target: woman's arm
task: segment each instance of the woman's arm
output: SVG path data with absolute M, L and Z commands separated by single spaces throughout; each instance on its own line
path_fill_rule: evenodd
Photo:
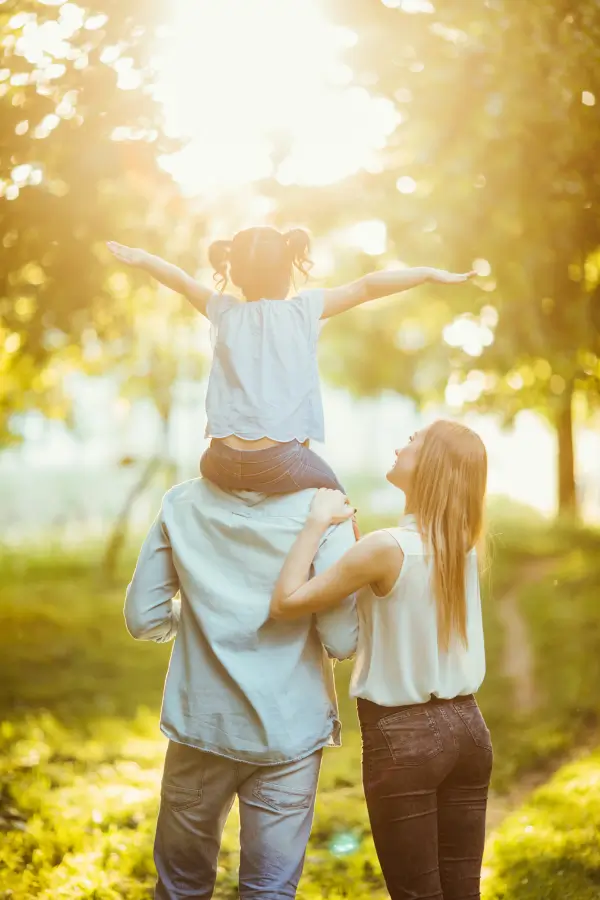
M 464 283 L 475 275 L 473 271 L 463 274 L 456 274 L 438 269 L 426 267 L 419 267 L 371 273 L 350 284 L 331 289 L 325 289 L 322 319 L 329 318 L 368 301 L 402 292 L 427 282 L 442 284 L 457 284 Z
M 115 242 L 109 242 L 108 247 L 116 258 L 130 266 L 142 269 L 147 272 L 163 285 L 186 297 L 199 312 L 205 315 L 208 301 L 214 292 L 198 284 L 194 279 L 181 269 L 141 249 L 135 248 L 130 248 Z
M 323 489 L 316 495 L 307 521 L 287 557 L 273 592 L 270 611 L 273 618 L 292 618 L 323 610 L 339 603 L 366 585 L 376 585 L 387 578 L 395 567 L 395 578 L 399 573 L 399 561 L 400 548 L 390 535 L 383 531 L 370 534 L 352 547 L 338 562 L 316 577 L 309 579 L 311 565 L 323 536 L 329 527 L 350 517 L 354 511 L 347 506 L 346 499 L 340 492 Z

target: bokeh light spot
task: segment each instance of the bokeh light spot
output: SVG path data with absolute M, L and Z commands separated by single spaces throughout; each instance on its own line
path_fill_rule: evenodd
M 406 195 L 411 194 L 416 190 L 417 183 L 413 177 L 407 176 L 401 176 L 396 183 L 396 187 L 399 192 Z
M 360 842 L 356 835 L 350 832 L 346 832 L 334 836 L 329 845 L 330 852 L 335 856 L 340 857 L 347 856 L 355 852 L 360 845 Z
M 485 259 L 478 258 L 473 261 L 472 266 L 473 270 L 481 277 L 485 277 L 490 275 L 492 270 L 491 268 L 491 264 Z

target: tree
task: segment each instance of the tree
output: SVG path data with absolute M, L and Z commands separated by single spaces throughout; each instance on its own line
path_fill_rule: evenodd
M 483 352 L 476 368 L 482 375 L 479 408 L 501 410 L 510 418 L 521 408 L 534 408 L 548 418 L 557 430 L 559 508 L 564 514 L 576 511 L 573 441 L 573 396 L 579 391 L 596 403 L 600 376 L 598 333 L 591 326 L 590 293 L 598 283 L 597 251 L 600 246 L 600 189 L 593 162 L 600 148 L 600 124 L 593 108 L 600 86 L 597 62 L 600 14 L 597 4 L 583 2 L 571 13 L 560 0 L 525 8 L 520 4 L 487 3 L 473 16 L 473 6 L 449 2 L 437 4 L 435 28 L 423 29 L 418 55 L 434 60 L 449 59 L 439 70 L 445 84 L 460 96 L 465 114 L 458 120 L 455 107 L 441 129 L 430 131 L 428 147 L 436 148 L 427 166 L 415 178 L 436 176 L 440 203 L 446 194 L 444 183 L 453 176 L 462 186 L 462 198 L 449 201 L 460 222 L 455 245 L 478 247 L 477 254 L 490 262 L 495 305 L 499 314 L 494 341 Z M 413 101 L 420 109 L 431 110 L 439 87 L 433 78 L 417 82 Z M 457 55 L 456 44 L 466 48 Z
M 62 386 L 63 376 L 73 366 L 96 369 L 132 351 L 136 326 L 135 291 L 144 282 L 134 273 L 116 273 L 103 243 L 108 239 L 144 244 L 149 250 L 164 250 L 167 235 L 176 260 L 189 266 L 202 223 L 194 220 L 186 228 L 186 248 L 177 238 L 186 206 L 171 178 L 159 166 L 158 157 L 178 146 L 161 133 L 162 110 L 151 94 L 153 74 L 148 61 L 154 31 L 165 8 L 163 4 L 139 0 L 92 0 L 84 9 L 73 4 L 50 5 L 35 0 L 0 5 L 0 35 L 3 52 L 0 77 L 0 346 L 0 442 L 15 436 L 15 414 L 36 406 L 50 415 L 67 416 L 68 408 Z
M 198 314 L 181 306 L 180 299 L 166 290 L 160 292 L 159 303 L 150 291 L 140 291 L 137 300 L 138 317 L 135 338 L 121 362 L 116 358 L 113 370 L 119 379 L 122 397 L 132 402 L 148 398 L 152 399 L 160 424 L 159 442 L 155 447 L 149 447 L 141 459 L 126 457 L 121 460 L 121 466 L 136 466 L 139 474 L 125 497 L 108 537 L 102 563 L 102 572 L 109 578 L 114 577 L 127 537 L 130 517 L 134 504 L 161 473 L 165 475 L 165 487 L 170 488 L 177 478 L 169 453 L 169 438 L 177 386 L 185 381 L 198 382 L 206 372 L 206 360 L 194 348 L 190 317 Z
M 452 397 L 461 393 L 482 409 L 500 410 L 508 420 L 522 408 L 535 408 L 549 419 L 557 429 L 559 506 L 565 514 L 576 511 L 573 442 L 573 397 L 580 393 L 595 405 L 600 383 L 599 340 L 589 305 L 600 278 L 600 182 L 595 171 L 600 145 L 600 123 L 594 105 L 600 101 L 600 7 L 590 0 L 575 5 L 553 0 L 531 4 L 486 0 L 420 0 L 386 0 L 385 5 L 363 0 L 329 0 L 329 7 L 339 22 L 356 30 L 359 39 L 349 58 L 357 80 L 396 104 L 404 119 L 382 154 L 381 174 L 363 174 L 318 196 L 324 221 L 337 223 L 368 209 L 368 217 L 386 221 L 392 255 L 418 264 L 435 258 L 435 264 L 457 266 L 477 256 L 483 274 L 480 293 L 470 313 L 462 310 L 463 341 L 459 329 L 443 331 L 458 311 L 450 306 L 408 307 L 413 339 L 401 337 L 398 306 L 388 305 L 362 319 L 358 339 L 355 320 L 336 327 L 334 356 L 337 377 L 360 393 L 392 386 L 420 402 L 440 394 L 449 379 Z M 444 333 L 457 345 L 445 355 L 435 345 Z M 318 205 L 304 190 L 302 203 Z M 356 197 L 358 213 L 346 201 Z

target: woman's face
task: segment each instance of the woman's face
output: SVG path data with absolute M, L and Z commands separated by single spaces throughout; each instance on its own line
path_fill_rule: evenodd
M 426 433 L 426 429 L 422 429 L 411 436 L 407 444 L 400 449 L 395 449 L 396 460 L 394 465 L 388 472 L 386 477 L 389 482 L 400 489 L 406 494 L 410 486 L 417 463 L 419 455 Z

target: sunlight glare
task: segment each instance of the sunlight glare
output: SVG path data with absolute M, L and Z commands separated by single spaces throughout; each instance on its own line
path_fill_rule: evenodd
M 430 0 L 400 0 L 400 6 L 405 13 L 415 13 L 413 14 L 422 13 L 431 14 L 435 12 L 435 9 Z
M 443 329 L 443 337 L 448 346 L 459 347 L 468 355 L 474 357 L 480 356 L 485 348 L 491 345 L 494 340 L 494 334 L 491 328 L 469 315 L 461 315 Z
M 340 55 L 357 40 L 353 31 L 329 25 L 315 0 L 222 0 L 213 4 L 176 0 L 170 34 L 163 34 L 155 62 L 159 73 L 155 96 L 164 104 L 167 133 L 191 139 L 185 149 L 162 162 L 188 193 L 216 192 L 275 174 L 281 184 L 329 184 L 369 165 L 399 121 L 391 102 L 371 97 L 366 90 L 349 84 L 352 73 Z M 274 152 L 279 158 L 277 172 L 271 157 Z
M 359 222 L 349 228 L 343 233 L 347 244 L 358 249 L 367 255 L 374 256 L 378 256 L 385 253 L 387 246 L 387 228 L 385 223 L 380 220 L 368 220 Z

